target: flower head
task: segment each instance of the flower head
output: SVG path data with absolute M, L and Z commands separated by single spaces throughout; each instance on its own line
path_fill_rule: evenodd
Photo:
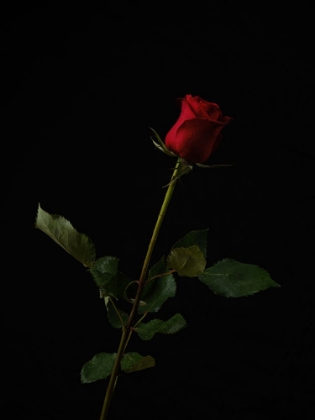
M 186 95 L 180 99 L 181 107 L 181 112 L 177 121 L 167 134 L 165 140 L 165 146 L 172 152 L 181 157 L 190 163 L 202 163 L 207 160 L 217 147 L 221 140 L 221 129 L 233 119 L 227 116 L 223 116 L 221 111 L 218 105 L 204 100 L 198 96 Z

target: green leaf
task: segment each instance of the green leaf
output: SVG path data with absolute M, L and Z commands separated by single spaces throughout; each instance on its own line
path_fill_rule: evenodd
M 99 380 L 105 379 L 111 374 L 115 361 L 116 357 L 116 353 L 111 354 L 107 353 L 100 353 L 95 355 L 92 359 L 83 366 L 81 370 L 81 383 L 90 383 Z
M 93 266 L 90 270 L 90 272 L 97 286 L 101 289 L 103 293 L 117 298 L 118 290 L 117 276 L 118 270 L 118 258 L 110 256 L 106 256 L 99 259 L 95 262 Z
M 104 299 L 107 310 L 108 319 L 111 325 L 115 328 L 122 328 L 122 326 L 127 324 L 128 318 L 128 314 L 116 307 L 117 311 L 115 310 L 114 306 L 109 297 L 105 297 Z M 118 317 L 117 310 L 119 314 L 119 316 Z
M 203 253 L 198 246 L 194 245 L 187 248 L 173 248 L 167 258 L 167 267 L 173 269 L 181 276 L 192 277 L 196 277 L 205 269 L 206 263 Z
M 39 203 L 38 210 L 35 222 L 35 228 L 39 229 L 45 233 L 66 251 L 79 261 L 86 267 L 92 267 L 95 260 L 95 246 L 87 235 L 77 232 L 73 227 L 69 221 L 62 216 L 49 214 L 41 208 Z
M 205 258 L 206 258 L 207 254 L 207 237 L 209 228 L 204 230 L 198 230 L 192 231 L 187 234 L 181 239 L 173 245 L 172 249 L 177 248 L 187 248 L 194 245 L 197 245 L 203 253 Z
M 206 269 L 199 275 L 199 279 L 209 287 L 215 294 L 227 297 L 239 297 L 248 296 L 271 287 L 280 287 L 279 284 L 272 280 L 268 272 L 256 265 L 241 263 L 232 259 L 227 258 L 220 261 L 211 267 Z
M 132 352 L 125 354 L 122 360 L 121 361 L 121 368 L 124 372 L 129 373 L 142 370 L 156 366 L 155 365 L 155 359 L 150 356 L 143 356 L 136 352 Z
M 169 334 L 173 334 L 179 331 L 187 325 L 185 320 L 181 314 L 176 314 L 167 321 L 163 321 L 159 319 L 155 319 L 146 323 L 139 323 L 135 329 L 141 339 L 145 340 L 149 340 L 153 338 L 153 336 L 157 333 Z
M 127 286 L 131 284 L 132 283 L 130 279 L 121 272 L 119 270 L 117 273 L 117 296 L 129 301 L 130 301 L 126 294 Z
M 169 298 L 175 296 L 176 290 L 176 285 L 174 277 L 171 273 L 148 281 L 144 288 L 144 290 L 141 299 L 146 303 L 138 307 L 138 313 L 142 314 L 146 312 L 157 312 L 165 301 Z M 164 257 L 149 270 L 148 279 L 163 273 L 167 272 L 167 270 Z
M 102 292 L 102 296 L 109 296 L 117 298 L 119 297 L 126 298 L 126 288 L 130 281 L 124 274 L 118 271 L 118 263 L 119 259 L 115 257 L 111 256 L 106 256 L 99 259 L 95 262 L 93 266 L 90 270 L 90 272 L 95 282 Z

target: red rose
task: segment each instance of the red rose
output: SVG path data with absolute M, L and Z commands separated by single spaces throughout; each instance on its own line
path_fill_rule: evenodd
M 168 149 L 184 159 L 189 163 L 202 163 L 206 161 L 217 147 L 221 139 L 221 129 L 230 122 L 232 118 L 227 116 L 223 116 L 221 110 L 217 104 L 205 101 L 198 96 L 187 95 L 181 99 L 181 113 L 177 121 L 167 134 L 165 140 L 165 144 Z

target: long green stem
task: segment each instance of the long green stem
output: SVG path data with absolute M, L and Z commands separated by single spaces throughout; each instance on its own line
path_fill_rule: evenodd
M 120 363 L 129 340 L 132 329 L 133 322 L 138 308 L 143 290 L 148 269 L 153 250 L 162 224 L 165 215 L 177 181 L 178 173 L 180 164 L 180 160 L 178 159 L 169 185 L 164 198 L 153 232 L 144 261 L 138 284 L 137 292 L 128 320 L 126 327 L 122 330 L 122 334 L 115 361 L 107 389 L 101 413 L 100 420 L 106 420 L 108 417 L 109 409 L 120 369 Z

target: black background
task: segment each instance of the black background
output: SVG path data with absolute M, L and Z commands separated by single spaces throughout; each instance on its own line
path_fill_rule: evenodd
M 154 263 L 190 230 L 209 228 L 208 267 L 225 256 L 264 267 L 282 287 L 265 291 L 248 298 L 226 299 L 216 296 L 197 279 L 177 278 L 178 294 L 164 305 L 159 315 L 163 320 L 180 310 L 189 326 L 175 336 L 156 336 L 149 342 L 131 339 L 129 350 L 156 357 L 156 368 L 124 376 L 119 379 L 111 409 L 111 419 L 170 417 L 188 419 L 310 419 L 314 413 L 314 165 L 313 120 L 314 67 L 312 61 L 312 7 L 276 9 L 260 1 L 247 8 L 235 4 L 212 2 L 195 10 L 195 4 L 172 10 L 155 6 L 110 4 L 105 8 L 89 7 L 59 8 L 47 5 L 40 8 L 8 9 L 2 13 L 3 44 L 2 81 L 4 104 L 1 149 L 2 326 L 2 411 L 7 419 L 99 419 L 107 381 L 84 385 L 80 384 L 80 367 L 98 352 L 116 352 L 120 333 L 108 324 L 103 302 L 87 270 L 33 226 L 39 201 L 44 210 L 65 216 L 79 232 L 84 232 L 94 241 L 98 256 L 113 255 L 120 259 L 120 269 L 131 278 L 137 279 L 165 191 L 174 161 L 155 149 L 150 139 L 149 125 L 163 137 L 180 114 L 174 100 L 189 93 L 219 104 L 224 114 L 235 119 L 223 132 L 223 143 L 207 163 L 235 163 L 232 167 L 213 170 L 194 169 L 176 188 L 153 255 Z

